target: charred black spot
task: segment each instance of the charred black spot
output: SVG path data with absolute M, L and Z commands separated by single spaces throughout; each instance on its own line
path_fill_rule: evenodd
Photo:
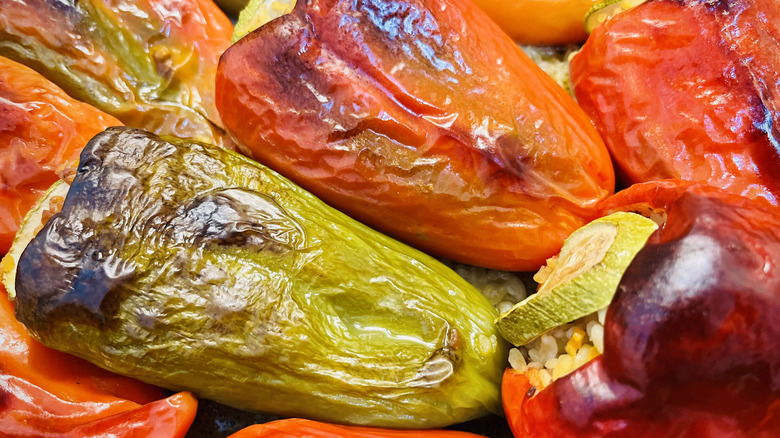
M 106 329 L 117 325 L 120 308 L 129 295 L 140 293 L 132 286 L 139 276 L 154 275 L 164 269 L 196 273 L 199 269 L 195 248 L 207 251 L 265 252 L 277 255 L 291 252 L 305 243 L 305 234 L 301 225 L 268 195 L 247 189 L 214 187 L 209 173 L 221 168 L 206 154 L 202 155 L 200 163 L 187 162 L 186 154 L 202 146 L 195 144 L 177 146 L 171 141 L 137 130 L 117 128 L 98 134 L 84 149 L 79 171 L 71 186 L 61 212 L 53 216 L 27 248 L 19 262 L 17 315 L 24 324 L 35 331 L 56 330 L 56 324 L 71 321 Z
M 119 216 L 116 211 L 125 207 L 120 204 L 125 193 L 124 186 L 134 181 L 128 175 L 106 165 L 108 151 L 129 138 L 131 142 L 149 138 L 127 128 L 110 128 L 92 139 L 83 150 L 78 171 L 61 211 L 53 216 L 24 251 L 18 263 L 16 316 L 27 327 L 39 332 L 54 328 L 57 321 L 78 321 L 83 324 L 106 328 L 111 325 L 123 297 L 123 286 L 135 276 L 134 265 L 121 255 L 124 245 L 124 230 L 112 222 Z M 122 154 L 133 154 L 132 148 L 127 148 Z M 138 161 L 131 157 L 130 161 Z
M 279 253 L 293 249 L 302 242 L 303 231 L 272 198 L 241 189 L 228 189 L 213 192 L 197 198 L 179 211 L 167 228 L 167 234 L 176 241 L 193 243 L 198 246 L 213 245 L 241 247 L 243 250 L 268 251 Z
M 67 14 L 82 15 L 78 8 L 78 0 L 46 0 L 49 6 L 53 9 L 60 13 Z
M 534 386 L 531 386 L 525 394 L 526 398 L 530 398 L 534 396 L 537 390 L 538 389 Z
M 131 280 L 135 274 L 131 266 L 125 264 L 113 255 L 111 239 L 101 239 L 85 244 L 84 240 L 74 239 L 73 230 L 68 228 L 68 222 L 58 215 L 53 217 L 39 234 L 43 238 L 33 240 L 23 254 L 18 264 L 16 315 L 19 320 L 34 330 L 48 330 L 56 320 L 76 318 L 83 323 L 105 328 L 110 325 L 121 301 L 121 286 Z

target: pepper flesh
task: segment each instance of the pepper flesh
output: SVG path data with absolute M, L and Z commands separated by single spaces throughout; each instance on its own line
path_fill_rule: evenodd
M 89 139 L 107 127 L 121 125 L 117 119 L 90 106 L 71 98 L 58 87 L 39 74 L 25 66 L 0 56 L 0 152 L 0 255 L 7 252 L 25 214 L 57 179 L 69 169 L 74 173 L 80 152 Z
M 566 236 L 592 218 L 594 205 L 614 190 L 614 175 L 608 153 L 593 126 L 571 98 L 543 72 L 476 6 L 463 0 L 353 1 L 316 0 L 297 3 L 292 12 L 268 23 L 239 41 L 222 56 L 217 77 L 217 105 L 226 126 L 248 155 L 288 177 L 332 205 L 367 224 L 431 254 L 474 265 L 505 270 L 535 270 L 559 250 Z
M 543 389 L 533 388 L 527 377 L 510 369 L 504 375 L 503 394 L 505 409 L 515 436 L 557 437 L 768 437 L 780 434 L 780 361 L 776 353 L 780 345 L 780 280 L 774 274 L 780 261 L 780 211 L 767 203 L 729 194 L 713 187 L 686 182 L 665 181 L 632 186 L 605 203 L 610 211 L 649 209 L 666 214 L 666 220 L 626 270 L 606 317 L 603 355 Z
M 465 432 L 445 430 L 399 430 L 337 425 L 296 418 L 273 421 L 248 427 L 233 434 L 228 438 L 411 438 L 418 437 L 441 438 L 477 438 L 481 436 Z
M 578 102 L 594 121 L 615 161 L 619 177 L 625 185 L 658 179 L 681 179 L 707 183 L 747 197 L 762 197 L 777 205 L 780 191 L 780 159 L 778 155 L 780 111 L 777 99 L 780 94 L 780 11 L 775 0 L 652 0 L 622 13 L 597 26 L 580 52 L 571 61 L 572 82 Z
M 0 0 L 0 54 L 29 66 L 48 78 L 75 98 L 90 104 L 116 117 L 126 124 L 153 132 L 219 144 L 231 144 L 225 137 L 214 103 L 214 80 L 219 56 L 230 44 L 232 24 L 220 9 L 209 0 L 91 0 L 68 2 L 53 0 Z

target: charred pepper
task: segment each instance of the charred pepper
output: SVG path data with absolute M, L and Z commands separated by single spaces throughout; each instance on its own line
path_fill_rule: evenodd
M 445 426 L 501 409 L 498 390 L 507 351 L 492 323 L 497 313 L 481 293 L 438 261 L 374 231 L 332 209 L 277 174 L 237 154 L 214 146 L 158 137 L 129 128 L 112 128 L 94 138 L 83 151 L 77 174 L 62 207 L 29 244 L 19 260 L 15 283 L 17 317 L 44 344 L 82 357 L 116 372 L 175 390 L 185 390 L 238 408 L 345 423 L 404 428 Z
M 189 394 L 181 393 L 166 399 L 164 391 L 159 388 L 105 371 L 81 359 L 43 346 L 29 335 L 22 324 L 15 319 L 13 304 L 7 299 L 5 289 L 0 284 L 0 397 L 0 430 L 4 437 L 78 437 L 110 434 L 115 437 L 150 436 L 155 433 L 161 436 L 182 437 L 195 417 L 196 400 Z
M 228 130 L 242 143 L 242 150 L 351 216 L 431 254 L 474 265 L 504 270 L 535 270 L 559 250 L 566 236 L 592 218 L 595 204 L 613 192 L 614 176 L 609 156 L 595 128 L 573 100 L 539 68 L 478 7 L 465 0 L 346 1 L 316 0 L 298 2 L 292 12 L 268 23 L 238 41 L 221 58 L 217 79 L 217 106 Z

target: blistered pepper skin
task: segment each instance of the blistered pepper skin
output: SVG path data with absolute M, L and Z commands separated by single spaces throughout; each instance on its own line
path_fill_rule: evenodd
M 578 102 L 593 120 L 614 158 L 619 178 L 627 185 L 639 182 L 674 178 L 707 183 L 747 197 L 762 197 L 777 205 L 780 192 L 780 167 L 778 122 L 780 118 L 780 9 L 774 0 L 652 0 L 614 17 L 595 29 L 581 51 L 571 61 L 572 83 Z
M 666 222 L 637 255 L 625 273 L 605 320 L 604 355 L 537 392 L 523 375 L 508 370 L 503 387 L 505 409 L 516 436 L 547 437 L 771 437 L 780 434 L 780 360 L 776 352 L 780 345 L 780 279 L 775 274 L 780 262 L 780 215 L 776 207 L 699 184 L 666 182 L 633 186 L 606 203 L 610 209 L 640 210 L 650 208 L 666 215 Z
M 235 44 L 221 58 L 217 79 L 217 106 L 228 130 L 241 142 L 245 153 L 279 172 L 351 216 L 427 252 L 458 261 L 498 269 L 533 270 L 558 251 L 565 237 L 592 217 L 594 205 L 614 190 L 614 175 L 608 153 L 593 126 L 571 98 L 541 70 L 473 4 L 461 0 L 357 1 L 312 0 L 298 2 L 292 13 L 268 23 Z
M 128 0 L 112 1 L 0 0 L 0 54 L 29 66 L 48 78 L 76 99 L 86 102 L 120 119 L 124 124 L 160 134 L 172 135 L 218 144 L 232 144 L 225 137 L 214 101 L 214 80 L 219 56 L 230 44 L 232 25 L 223 12 L 209 0 Z
M 174 390 L 182 390 L 241 409 L 336 422 L 395 428 L 443 427 L 500 410 L 499 385 L 508 349 L 492 324 L 498 313 L 480 292 L 437 260 L 375 231 L 337 211 L 274 172 L 238 154 L 214 146 L 166 138 L 127 128 L 111 128 L 93 138 L 83 151 L 78 172 L 59 213 L 54 215 L 26 248 L 19 259 L 15 282 L 17 318 L 45 345 L 77 355 L 110 370 Z
M 69 172 L 74 173 L 81 150 L 91 137 L 108 127 L 122 125 L 119 120 L 89 105 L 70 98 L 65 92 L 42 76 L 25 66 L 0 56 L 0 256 L 7 252 L 25 214 L 55 181 Z

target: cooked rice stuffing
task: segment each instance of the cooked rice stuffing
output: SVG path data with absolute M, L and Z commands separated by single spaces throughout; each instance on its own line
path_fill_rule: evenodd
M 525 371 L 529 368 L 534 368 L 540 371 L 539 375 L 545 385 L 563 376 L 580 367 L 603 352 L 603 326 L 606 313 L 606 307 L 597 312 L 566 325 L 557 328 L 541 336 L 527 344 L 510 350 L 509 357 L 510 366 L 519 371 Z

